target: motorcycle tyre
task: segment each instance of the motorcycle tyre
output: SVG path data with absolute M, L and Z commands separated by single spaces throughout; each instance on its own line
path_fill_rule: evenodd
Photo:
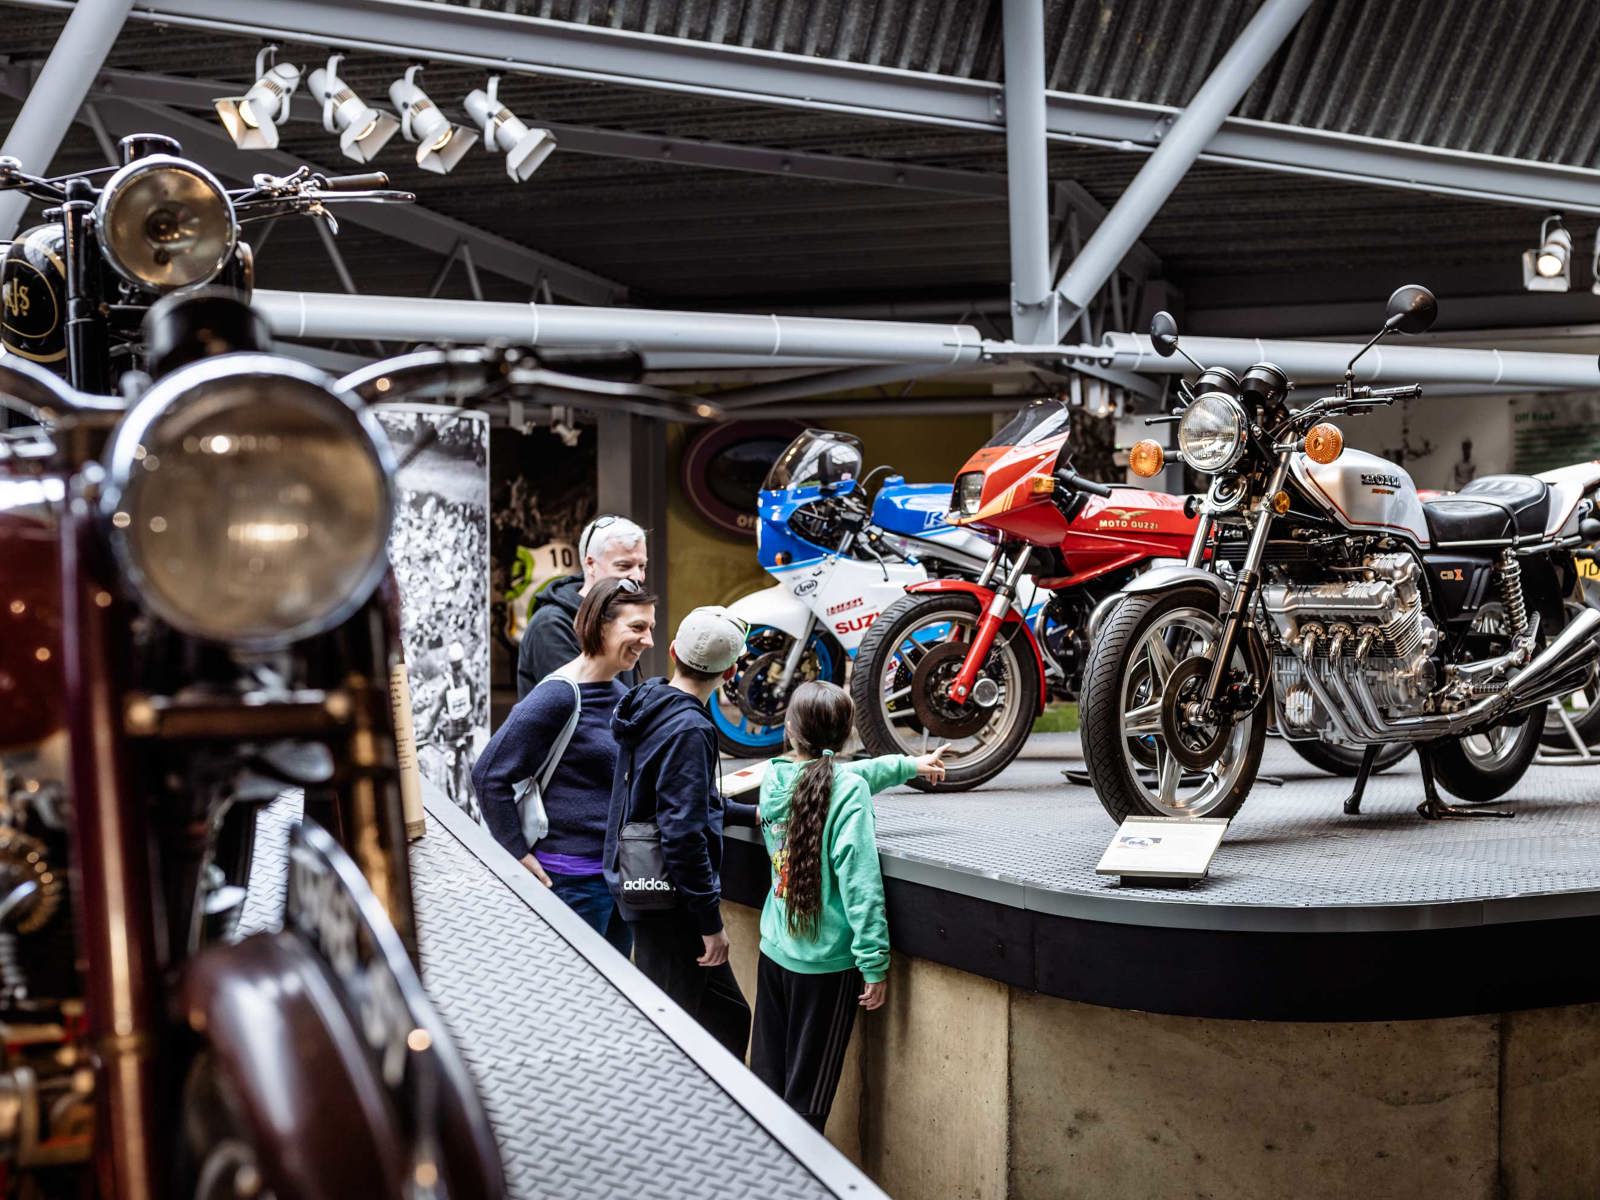
M 723 754 L 735 759 L 769 759 L 783 753 L 784 742 L 781 737 L 775 744 L 759 746 L 739 741 L 726 730 L 722 722 L 713 714 L 713 723 L 716 729 L 719 750 Z M 827 681 L 839 685 L 843 684 L 849 658 L 843 648 L 830 634 L 813 632 L 812 639 L 826 642 L 824 647 L 831 661 L 831 670 L 825 677 Z M 747 654 L 741 657 L 735 668 L 742 671 L 754 657 Z M 714 708 L 718 700 L 714 695 L 708 703 Z M 752 635 L 760 629 L 772 628 L 766 625 L 751 630 Z
M 966 608 L 977 618 L 983 610 L 974 597 L 934 593 L 924 595 L 907 595 L 888 606 L 868 630 L 858 650 L 849 690 L 856 712 L 856 728 L 864 747 L 873 755 L 904 754 L 906 750 L 892 737 L 876 685 L 882 666 L 880 660 L 929 609 Z M 1022 667 L 1015 691 L 1027 719 L 1019 720 L 997 749 L 979 768 L 963 768 L 957 760 L 948 764 L 944 782 L 936 784 L 917 777 L 909 782 L 911 787 L 928 792 L 960 792 L 985 784 L 1013 763 L 1030 734 L 1038 711 L 1041 682 L 1036 672 L 1028 668 L 1031 655 L 1024 652 L 1017 655 Z M 1018 630 L 1016 637 L 1027 636 Z
M 1532 710 L 1516 728 L 1517 743 L 1505 760 L 1493 767 L 1486 768 L 1474 762 L 1461 745 L 1462 739 L 1456 737 L 1441 739 L 1427 744 L 1431 752 L 1436 784 L 1446 792 L 1467 803 L 1485 803 L 1500 798 L 1522 779 L 1539 749 L 1543 733 L 1543 710 Z
M 1285 741 L 1307 763 L 1333 776 L 1353 778 L 1357 775 L 1364 752 L 1364 747 L 1351 747 L 1318 740 L 1304 741 Z M 1401 761 L 1412 749 L 1406 742 L 1382 746 L 1374 762 L 1372 774 L 1379 774 Z
M 1102 625 L 1085 664 L 1084 698 L 1080 704 L 1080 735 L 1085 764 L 1098 800 L 1118 826 L 1129 817 L 1168 817 L 1173 815 L 1150 806 L 1131 774 L 1123 742 L 1120 709 L 1125 656 L 1147 626 L 1171 609 L 1190 608 L 1218 615 L 1218 596 L 1210 587 L 1193 586 L 1151 594 L 1134 594 L 1116 605 Z M 1246 747 L 1247 765 L 1221 803 L 1203 813 L 1208 818 L 1232 818 L 1249 795 L 1262 761 L 1268 722 L 1266 712 L 1258 708 Z

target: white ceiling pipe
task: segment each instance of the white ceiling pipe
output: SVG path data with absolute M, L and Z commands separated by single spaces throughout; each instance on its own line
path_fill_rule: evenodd
M 251 300 L 277 337 L 477 342 L 500 338 L 524 344 L 567 347 L 623 344 L 643 353 L 660 351 L 959 365 L 979 360 L 984 340 L 973 326 L 781 316 L 667 311 L 559 305 L 257 290 Z
M 1520 387 L 1570 389 L 1600 387 L 1600 361 L 1594 355 L 1503 351 L 1404 345 L 1393 341 L 1373 347 L 1354 367 L 1358 381 L 1396 384 L 1413 382 L 1492 385 L 1505 391 Z M 1359 344 L 1183 336 L 1180 343 L 1183 350 L 1204 366 L 1222 366 L 1238 372 L 1264 360 L 1278 365 L 1293 381 L 1342 379 L 1346 363 L 1360 348 Z M 1086 352 L 1119 369 L 1146 373 L 1183 374 L 1194 370 L 1182 356 L 1161 357 L 1144 334 L 1106 333 L 1101 347 L 1063 347 L 1068 354 Z

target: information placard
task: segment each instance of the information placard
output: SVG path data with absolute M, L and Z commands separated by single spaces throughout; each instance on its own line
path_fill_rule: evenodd
M 1187 884 L 1203 879 L 1230 823 L 1226 818 L 1160 818 L 1130 817 L 1122 823 L 1096 868 L 1098 874 L 1115 875 L 1147 885 L 1164 881 Z

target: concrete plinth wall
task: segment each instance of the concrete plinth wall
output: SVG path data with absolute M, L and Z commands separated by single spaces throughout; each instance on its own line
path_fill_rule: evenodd
M 1511 1200 L 1600 1197 L 1600 1005 L 1408 1022 L 1269 1023 L 1160 1016 L 1073 1003 L 1013 988 L 927 961 L 896 956 L 886 1008 L 860 1017 L 827 1136 L 893 1196 L 906 1200 L 1109 1198 L 1228 1200 L 1429 1198 Z M 753 998 L 758 934 L 755 910 L 725 904 L 739 981 Z

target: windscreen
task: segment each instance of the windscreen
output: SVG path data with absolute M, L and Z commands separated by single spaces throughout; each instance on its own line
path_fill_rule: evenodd
M 1070 409 L 1063 400 L 1051 399 L 1032 403 L 1021 409 L 1018 414 L 987 442 L 985 446 L 1027 446 L 1068 431 L 1070 427 Z
M 820 482 L 820 467 L 826 452 L 841 447 L 859 463 L 862 457 L 862 443 L 853 436 L 832 431 L 809 429 L 794 439 L 770 469 L 762 485 L 762 490 L 782 490 Z

